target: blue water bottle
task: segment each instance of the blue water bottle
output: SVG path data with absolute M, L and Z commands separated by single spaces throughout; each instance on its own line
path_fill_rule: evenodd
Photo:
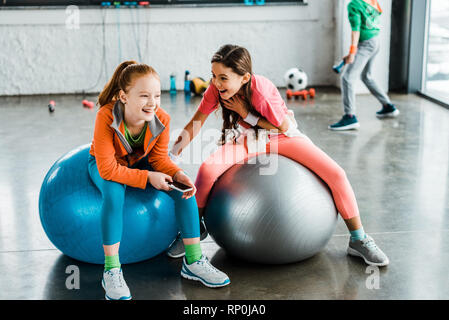
M 190 94 L 191 93 L 190 86 L 190 73 L 187 69 L 185 72 L 185 76 L 184 91 L 186 94 Z
M 176 76 L 173 72 L 170 76 L 170 94 L 175 94 L 177 93 L 176 86 Z
M 345 65 L 345 61 L 343 59 L 338 65 L 334 65 L 333 67 L 333 71 L 338 74 L 341 73 L 342 70 Z

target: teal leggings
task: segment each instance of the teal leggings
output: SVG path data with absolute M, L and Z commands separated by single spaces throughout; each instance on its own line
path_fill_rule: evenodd
M 123 225 L 123 210 L 125 195 L 126 185 L 121 184 L 116 182 L 103 179 L 100 175 L 97 167 L 95 157 L 89 155 L 88 168 L 90 177 L 96 186 L 100 191 L 102 195 L 101 221 L 103 245 L 110 245 L 115 244 L 121 241 Z M 195 197 L 187 199 L 182 199 L 182 193 L 175 190 L 169 192 L 161 191 L 158 192 L 165 192 L 174 201 L 175 213 L 179 230 L 182 238 L 193 238 L 200 237 L 199 216 L 198 209 Z M 144 158 L 132 167 L 144 170 L 153 171 L 146 158 Z M 150 184 L 147 188 L 153 188 Z

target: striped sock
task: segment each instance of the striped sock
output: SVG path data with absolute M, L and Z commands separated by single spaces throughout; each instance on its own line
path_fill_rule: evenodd
M 185 249 L 185 256 L 188 264 L 191 264 L 196 261 L 202 258 L 202 252 L 201 248 L 200 243 L 195 243 L 197 244 L 184 245 Z
M 366 236 L 365 232 L 363 228 L 364 227 L 362 227 L 358 229 L 353 231 L 350 231 L 351 237 L 351 241 L 353 242 L 355 241 L 364 239 Z

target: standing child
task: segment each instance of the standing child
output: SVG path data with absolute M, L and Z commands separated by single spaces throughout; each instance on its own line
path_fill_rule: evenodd
M 222 272 L 213 267 L 201 251 L 198 211 L 195 199 L 196 188 L 188 176 L 168 158 L 169 128 L 170 117 L 160 106 L 161 89 L 159 76 L 153 68 L 144 64 L 138 64 L 134 61 L 125 61 L 119 65 L 99 96 L 98 101 L 100 108 L 97 113 L 93 139 L 89 157 L 89 175 L 102 194 L 101 222 L 105 262 L 102 285 L 106 292 L 106 299 L 115 300 L 126 300 L 131 299 L 130 291 L 124 279 L 119 258 L 119 247 L 122 234 L 124 197 L 126 186 L 144 189 L 148 186 L 166 192 L 175 203 L 175 213 L 178 225 L 181 232 L 186 254 L 183 261 L 181 276 L 193 280 L 197 280 L 210 287 L 220 287 L 230 283 L 229 278 Z M 172 191 L 167 184 L 174 180 L 193 187 L 192 191 L 183 194 L 177 191 Z
M 293 115 L 287 108 L 277 89 L 271 81 L 262 76 L 253 74 L 250 54 L 245 48 L 233 45 L 224 45 L 212 56 L 212 81 L 204 95 L 197 111 L 180 136 L 170 152 L 175 159 L 198 133 L 210 113 L 221 105 L 223 115 L 222 146 L 201 165 L 195 184 L 197 188 L 197 202 L 202 215 L 209 194 L 217 178 L 236 163 L 244 160 L 260 151 L 256 146 L 253 128 L 269 130 L 267 143 L 262 145 L 267 153 L 274 152 L 298 162 L 311 170 L 324 180 L 332 191 L 333 199 L 351 234 L 348 251 L 349 254 L 362 257 L 368 265 L 386 266 L 389 262 L 387 257 L 376 245 L 373 239 L 364 233 L 354 193 L 343 169 L 299 131 Z M 236 129 L 240 123 L 246 130 L 246 136 L 241 136 L 238 141 L 225 142 L 228 129 Z M 260 138 L 267 136 L 259 129 Z
M 328 129 L 338 131 L 356 129 L 361 127 L 355 115 L 356 110 L 355 105 L 355 93 L 354 89 L 355 83 L 361 76 L 363 82 L 382 105 L 382 109 L 375 114 L 379 118 L 396 117 L 400 112 L 391 102 L 389 98 L 379 87 L 372 76 L 372 71 L 375 58 L 379 52 L 380 48 L 379 38 L 380 26 L 380 16 L 382 12 L 377 0 L 352 0 L 348 6 L 348 14 L 352 30 L 351 37 L 351 47 L 348 55 L 344 57 L 345 64 L 349 64 L 348 65 L 341 79 L 341 87 L 343 99 L 344 110 L 344 114 L 341 120 L 329 126 Z

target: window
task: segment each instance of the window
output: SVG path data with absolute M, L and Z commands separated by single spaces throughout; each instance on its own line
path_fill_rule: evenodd
M 449 104 L 449 1 L 445 0 L 431 0 L 429 4 L 430 8 L 427 24 L 428 24 L 427 45 L 427 53 L 425 58 L 423 87 L 422 89 L 423 93 Z

